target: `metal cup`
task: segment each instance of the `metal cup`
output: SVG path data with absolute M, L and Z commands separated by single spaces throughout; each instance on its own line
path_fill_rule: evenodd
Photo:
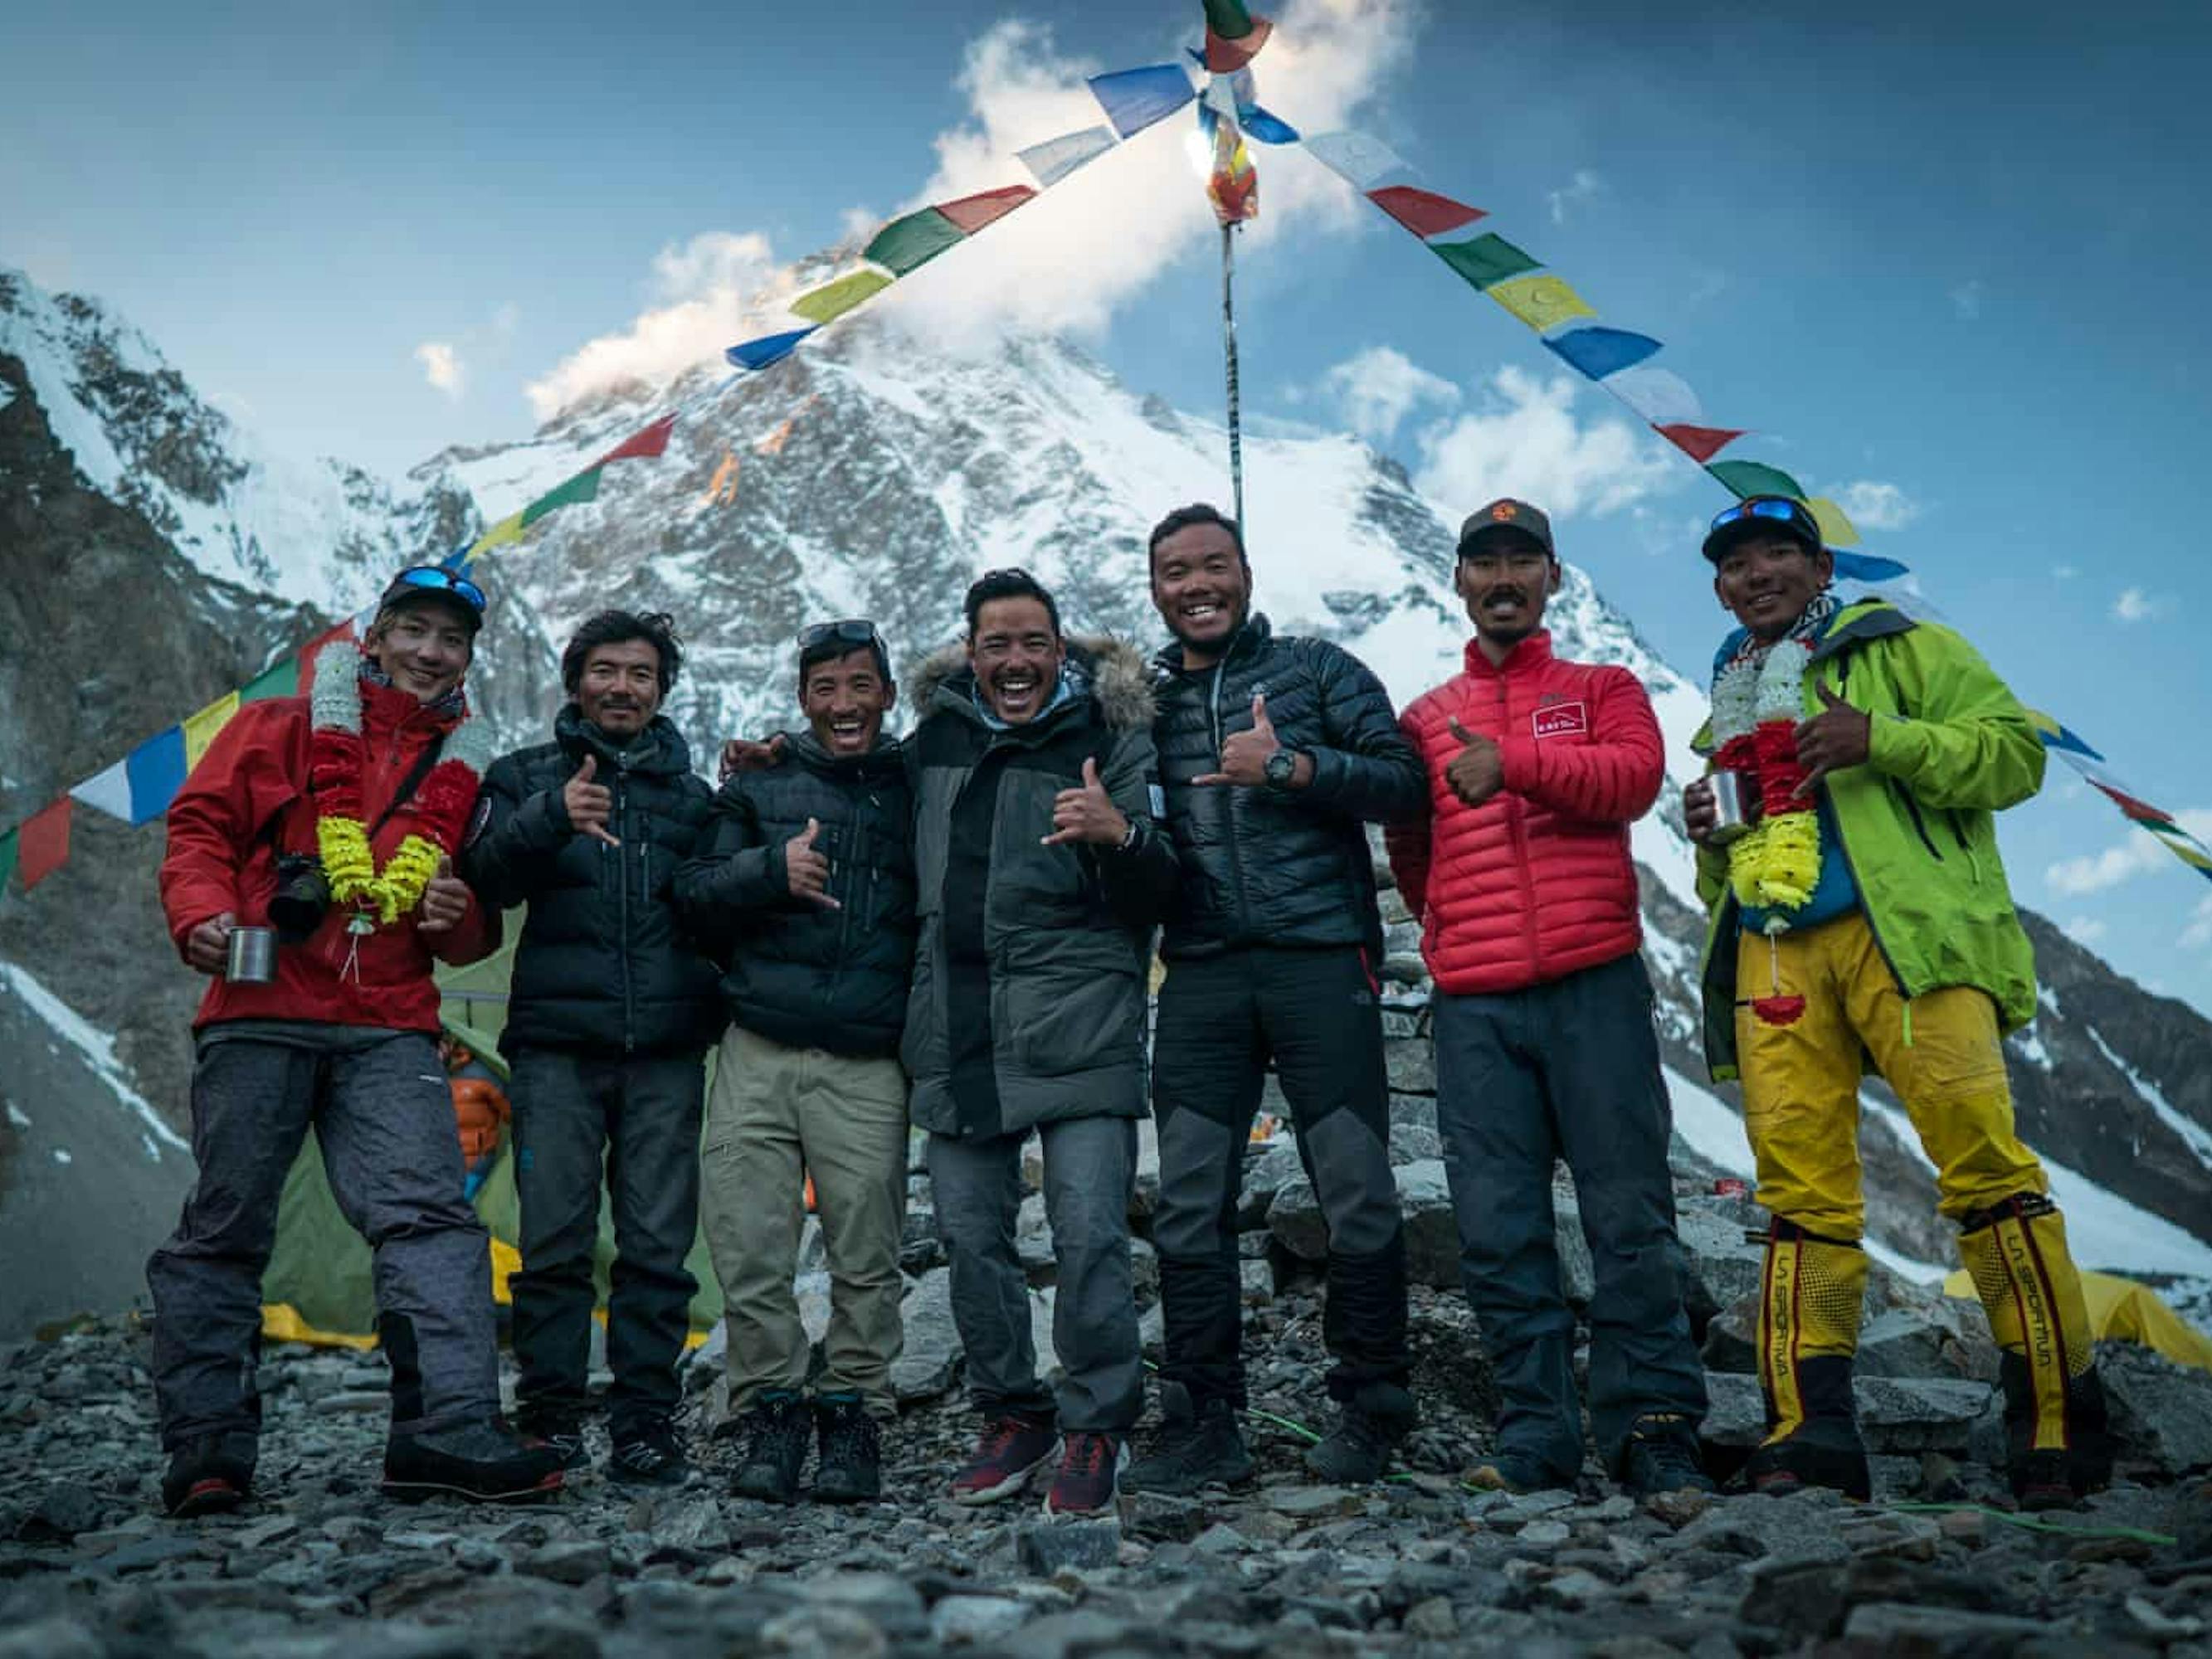
M 1726 845 L 1750 832 L 1759 815 L 1759 800 L 1753 778 L 1741 770 L 1725 769 L 1711 773 L 1705 781 L 1711 789 L 1717 816 L 1717 823 L 1708 838 L 1711 845 Z
M 266 927 L 234 927 L 228 936 L 226 977 L 230 982 L 244 984 L 268 984 L 276 977 L 277 941 L 274 931 Z

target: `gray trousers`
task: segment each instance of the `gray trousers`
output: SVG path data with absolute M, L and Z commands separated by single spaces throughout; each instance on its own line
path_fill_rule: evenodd
M 1571 1364 L 1575 1321 L 1561 1289 L 1552 1194 L 1553 1166 L 1562 1157 L 1571 1172 L 1594 1267 L 1589 1400 L 1594 1434 L 1607 1466 L 1616 1466 L 1635 1419 L 1644 1413 L 1680 1413 L 1695 1425 L 1707 1408 L 1704 1374 L 1685 1313 L 1668 1149 L 1672 1123 L 1652 1019 L 1652 989 L 1640 957 L 1633 954 L 1515 994 L 1436 996 L 1434 1005 L 1438 1121 L 1462 1246 L 1464 1285 L 1493 1366 L 1501 1401 L 1498 1430 L 1501 1449 L 1529 1457 L 1570 1480 L 1581 1467 L 1583 1443 Z
M 927 1155 L 939 1231 L 949 1252 L 953 1313 L 963 1344 L 970 1397 L 986 1414 L 1014 1413 L 1058 1421 L 1062 1431 L 1126 1433 L 1143 1406 L 1140 1347 L 1131 1270 L 1127 1212 L 1134 1176 L 1138 1127 L 1132 1118 L 1101 1115 L 1042 1124 L 1043 1190 L 1057 1264 L 1053 1340 L 1064 1376 L 1056 1398 L 1037 1378 L 1026 1276 L 1016 1255 L 1015 1230 L 1020 1198 L 1022 1133 L 974 1139 L 932 1133 Z
M 343 1217 L 372 1246 L 379 1330 L 392 1369 L 392 1430 L 417 1432 L 498 1413 L 499 1401 L 487 1230 L 462 1195 L 464 1172 L 449 1084 L 430 1036 L 410 1031 L 355 1047 L 317 1048 L 246 1038 L 203 1043 L 192 1079 L 192 1139 L 198 1172 L 175 1233 L 152 1255 L 147 1268 L 154 1309 L 154 1378 L 162 1445 L 172 1451 L 204 1435 L 258 1432 L 261 1408 L 252 1380 L 261 1317 L 261 1281 L 275 1244 L 280 1192 L 311 1124 L 316 1129 L 331 1188 Z

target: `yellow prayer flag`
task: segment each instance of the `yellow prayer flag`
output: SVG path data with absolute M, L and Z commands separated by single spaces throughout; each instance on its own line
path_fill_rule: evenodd
M 182 722 L 187 772 L 196 767 L 210 744 L 239 710 L 240 704 L 240 693 L 234 690 L 188 717 Z
M 891 283 L 892 277 L 874 267 L 863 267 L 799 296 L 789 307 L 793 313 L 819 326 L 854 308 Z
M 520 542 L 523 538 L 525 512 L 519 511 L 491 526 L 471 545 L 466 556 L 471 557 L 495 548 Z
M 1851 547 L 1858 544 L 1861 539 L 1857 532 L 1842 508 L 1831 499 L 1813 496 L 1805 502 L 1814 515 L 1826 544 L 1835 547 Z
M 1596 316 L 1595 311 L 1563 279 L 1547 274 L 1532 274 L 1513 277 L 1491 285 L 1483 291 L 1514 316 L 1536 332 L 1544 333 L 1571 319 Z

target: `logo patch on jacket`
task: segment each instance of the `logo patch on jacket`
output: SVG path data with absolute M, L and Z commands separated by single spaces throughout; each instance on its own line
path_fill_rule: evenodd
M 1572 734 L 1586 733 L 1589 728 L 1585 704 L 1580 701 L 1571 701 L 1538 708 L 1531 715 L 1534 737 L 1539 739 Z

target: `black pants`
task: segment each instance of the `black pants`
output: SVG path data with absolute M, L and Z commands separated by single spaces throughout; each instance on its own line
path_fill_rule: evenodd
M 517 1407 L 526 1415 L 574 1416 L 585 1411 L 602 1176 L 611 1200 L 616 1251 L 609 1277 L 607 1357 L 615 1380 L 609 1405 L 616 1434 L 672 1413 L 681 1397 L 678 1373 L 697 1282 L 684 1266 L 697 1226 L 704 1057 L 697 1054 L 623 1057 L 525 1048 L 513 1060 L 512 1091 L 522 1267 L 512 1278 L 514 1352 L 520 1368 Z
M 1306 950 L 1254 947 L 1170 964 L 1159 999 L 1152 1082 L 1161 1157 L 1161 1187 L 1152 1237 L 1160 1259 L 1166 1357 L 1163 1376 L 1185 1385 L 1195 1401 L 1223 1397 L 1244 1404 L 1236 1214 L 1246 1148 L 1271 1055 L 1293 1117 L 1300 1153 L 1330 1231 L 1324 1337 L 1336 1362 L 1327 1383 L 1332 1395 L 1394 1416 L 1409 1415 L 1406 1256 L 1396 1187 L 1389 1160 L 1389 1101 L 1379 1000 L 1364 953 L 1350 946 Z

